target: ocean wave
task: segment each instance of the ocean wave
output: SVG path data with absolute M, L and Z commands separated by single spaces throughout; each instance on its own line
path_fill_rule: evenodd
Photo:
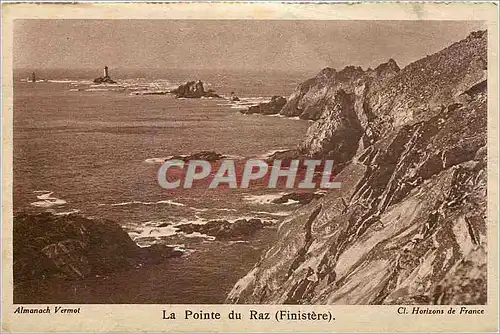
M 177 202 L 170 200 L 159 200 L 161 201 L 153 202 L 133 201 L 116 203 L 108 204 L 98 204 L 98 206 L 104 206 L 108 205 L 112 207 L 122 206 L 135 205 L 151 205 L 166 204 L 170 205 L 183 207 L 185 204 Z
M 218 211 L 235 212 L 239 211 L 238 210 L 230 208 L 203 208 L 189 207 L 189 209 L 190 209 L 197 212 L 201 212 Z
M 129 231 L 128 233 L 131 238 L 135 243 L 141 247 L 146 247 L 151 245 L 159 241 L 163 238 L 171 237 L 177 234 L 177 229 L 170 225 L 162 227 L 150 227 L 144 226 L 141 230 L 137 231 Z
M 61 83 L 78 84 L 88 84 L 92 83 L 91 81 L 87 80 L 83 80 L 65 79 L 50 79 L 46 81 L 52 83 Z
M 243 243 L 244 244 L 249 244 L 249 241 L 241 240 L 237 240 L 235 241 L 228 241 L 228 244 L 232 245 L 233 244 L 239 244 Z
M 287 193 L 281 192 L 279 193 L 272 194 L 256 195 L 246 195 L 242 198 L 246 201 L 251 202 L 257 204 L 271 204 L 272 201 L 281 197 Z
M 196 225 L 203 225 L 207 223 L 208 221 L 207 219 L 201 218 L 197 216 L 194 216 L 198 219 L 194 220 L 186 219 L 185 218 L 178 222 L 172 225 L 175 227 L 176 226 L 191 224 Z
M 188 234 L 180 231 L 178 226 L 186 224 L 197 224 L 201 225 L 206 223 L 207 221 L 202 219 L 196 220 L 190 220 L 184 219 L 177 223 L 160 221 L 152 222 L 153 221 L 146 222 L 127 231 L 132 240 L 141 247 L 146 247 L 162 240 L 162 239 L 178 235 L 187 238 L 202 238 L 213 241 L 215 238 L 211 236 L 197 232 L 195 232 Z
M 44 83 L 48 82 L 47 80 L 43 79 L 39 79 L 34 82 L 33 82 L 29 79 L 22 79 L 19 81 L 27 83 Z
M 123 87 L 115 86 L 116 87 L 108 88 L 89 88 L 84 90 L 84 91 L 89 92 L 99 92 L 116 91 L 120 91 L 125 89 Z
M 174 158 L 174 154 L 169 156 L 148 158 L 144 160 L 145 163 L 150 164 L 162 164 L 166 161 L 171 159 Z M 244 159 L 245 157 L 237 155 L 224 155 L 226 154 L 222 155 L 222 159 L 233 159 L 235 160 Z M 190 154 L 181 154 L 179 155 L 175 155 L 175 157 L 182 158 L 186 158 L 190 156 Z
M 273 216 L 284 217 L 288 216 L 293 212 L 289 211 L 280 211 L 276 212 L 258 211 L 253 211 L 250 213 L 261 215 L 268 215 Z
M 43 208 L 49 208 L 55 206 L 59 206 L 64 205 L 67 203 L 65 200 L 57 198 L 52 196 L 54 192 L 47 191 L 45 192 L 40 191 L 36 191 L 36 193 L 43 193 L 40 195 L 35 196 L 41 201 L 37 201 L 30 203 L 33 206 Z
M 285 205 L 289 205 L 300 204 L 300 201 L 295 200 L 291 199 L 288 199 L 287 202 L 283 203 L 280 204 Z
M 155 164 L 159 163 L 162 164 L 166 161 L 174 157 L 172 156 L 169 156 L 165 157 L 153 158 L 149 158 L 143 161 L 146 163 L 151 164 Z
M 225 103 L 217 104 L 220 106 L 228 106 L 232 109 L 240 109 L 238 110 L 248 109 L 249 107 L 258 105 L 261 103 L 268 103 L 271 99 L 271 97 L 248 97 L 238 98 L 241 100 L 237 101 L 233 101 L 230 97 L 224 96 L 227 102 Z
M 73 209 L 69 211 L 57 212 L 55 212 L 54 215 L 59 216 L 65 216 L 73 214 L 78 213 L 81 211 L 77 209 Z
M 202 238 L 206 239 L 210 241 L 215 241 L 216 239 L 216 237 L 205 234 L 198 232 L 194 232 L 189 234 L 183 233 L 179 233 L 182 234 L 184 237 L 189 238 Z
M 137 90 L 139 91 L 134 91 L 128 94 L 131 95 L 165 95 L 170 92 L 168 91 L 170 90 Z

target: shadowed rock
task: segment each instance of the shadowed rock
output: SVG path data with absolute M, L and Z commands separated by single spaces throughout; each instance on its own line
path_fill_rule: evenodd
M 56 216 L 49 213 L 33 215 L 22 214 L 14 217 L 13 226 L 13 238 L 14 278 L 16 282 L 20 281 L 57 275 L 68 278 L 81 278 L 94 275 L 129 269 L 142 264 L 156 263 L 165 258 L 182 255 L 171 247 L 158 245 L 154 247 L 141 248 L 136 245 L 119 225 L 112 221 L 100 219 L 89 219 L 78 215 Z

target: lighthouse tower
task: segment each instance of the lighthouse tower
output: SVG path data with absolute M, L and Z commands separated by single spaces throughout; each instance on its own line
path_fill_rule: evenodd
M 108 66 L 105 66 L 104 69 L 104 78 L 110 77 L 109 76 Z

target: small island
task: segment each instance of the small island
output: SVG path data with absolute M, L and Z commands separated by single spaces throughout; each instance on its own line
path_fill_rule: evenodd
M 108 66 L 105 66 L 104 69 L 104 75 L 105 76 L 96 78 L 92 81 L 96 84 L 102 84 L 104 83 L 109 84 L 116 84 L 116 82 L 110 78 Z
M 169 92 L 175 94 L 177 98 L 199 98 L 203 97 L 208 98 L 222 98 L 217 94 L 216 94 L 214 90 L 210 89 L 206 91 L 203 82 L 200 80 L 196 81 L 190 81 L 185 84 L 181 85 L 176 89 Z

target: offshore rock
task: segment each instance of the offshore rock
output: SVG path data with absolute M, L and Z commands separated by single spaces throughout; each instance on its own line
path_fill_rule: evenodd
M 293 192 L 284 195 L 272 201 L 273 204 L 287 204 L 290 202 L 288 201 L 296 202 L 302 205 L 308 204 L 312 201 L 323 197 L 325 195 L 321 193 L 309 192 Z
M 295 304 L 486 304 L 486 280 L 487 134 L 486 31 L 479 31 L 443 50 L 400 69 L 392 61 L 366 72 L 354 67 L 337 72 L 331 69 L 324 70 L 315 78 L 301 85 L 285 106 L 284 111 L 301 115 L 305 112 L 319 115 L 300 147 L 300 154 L 318 157 L 327 156 L 342 163 L 342 168 L 335 180 L 342 183 L 341 189 L 329 191 L 325 197 L 300 208 L 280 224 L 276 241 L 248 274 L 237 282 L 227 298 L 227 302 L 238 303 Z
M 107 76 L 103 77 L 99 77 L 93 80 L 94 83 L 97 84 L 114 84 L 118 83 L 116 82 L 109 77 L 110 76 Z
M 159 246 L 147 248 L 141 248 L 134 243 L 123 229 L 116 223 L 108 220 L 98 219 L 89 219 L 78 215 L 56 216 L 49 213 L 35 214 L 22 214 L 14 217 L 13 226 L 13 245 L 14 261 L 13 268 L 15 282 L 57 275 L 68 278 L 82 278 L 94 275 L 129 269 L 141 264 L 156 263 L 165 258 L 182 255 L 169 246 Z
M 200 80 L 196 81 L 190 81 L 185 84 L 181 85 L 176 89 L 169 92 L 175 94 L 177 98 L 200 98 L 204 97 L 211 98 L 220 98 L 220 96 L 216 94 L 213 90 L 205 90 L 203 82 Z
M 180 231 L 189 234 L 196 232 L 215 237 L 221 240 L 237 240 L 249 237 L 259 230 L 271 224 L 270 222 L 261 220 L 256 218 L 250 219 L 239 219 L 233 222 L 225 220 L 214 220 L 210 221 L 205 224 L 187 224 L 177 225 L 176 228 Z
M 188 162 L 186 161 L 195 160 L 202 160 L 212 162 L 217 161 L 225 157 L 225 156 L 216 152 L 212 151 L 201 151 L 188 155 L 184 155 L 174 156 L 168 160 L 182 160 Z

